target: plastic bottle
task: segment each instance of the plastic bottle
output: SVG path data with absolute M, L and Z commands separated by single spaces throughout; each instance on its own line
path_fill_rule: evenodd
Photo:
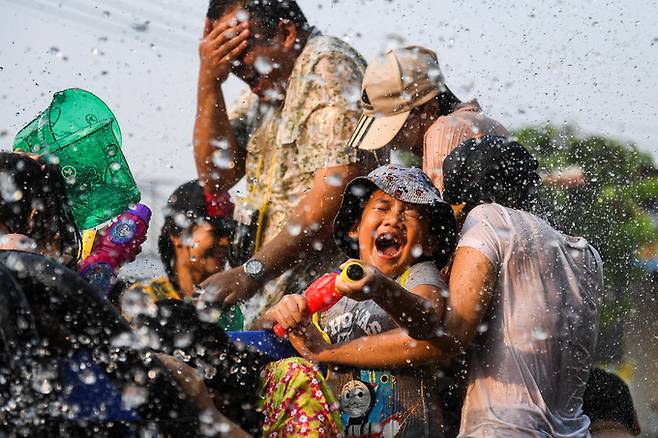
M 335 289 L 336 278 L 340 275 L 345 281 L 359 281 L 365 274 L 363 266 L 357 262 L 349 262 L 341 272 L 333 272 L 325 274 L 316 280 L 303 292 L 307 305 L 306 315 L 311 315 L 315 313 L 325 311 L 330 308 L 339 301 L 343 297 Z M 272 329 L 277 336 L 282 337 L 286 335 L 286 330 L 278 322 Z
M 137 204 L 134 209 L 129 209 L 117 217 L 107 229 L 99 233 L 99 238 L 91 251 L 91 255 L 78 264 L 78 270 L 82 277 L 98 287 L 107 295 L 115 282 L 120 267 L 128 261 L 134 259 L 141 245 L 145 241 L 151 214 L 150 208 L 142 204 Z

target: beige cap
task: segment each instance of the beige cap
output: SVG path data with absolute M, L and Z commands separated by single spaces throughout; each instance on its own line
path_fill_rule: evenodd
M 430 50 L 417 45 L 388 51 L 371 62 L 365 71 L 362 87 L 362 105 L 364 111 L 348 143 L 350 147 L 371 150 L 381 148 L 390 142 L 405 123 L 411 109 L 426 103 L 439 94 L 443 87 L 444 79 L 441 73 L 436 54 Z

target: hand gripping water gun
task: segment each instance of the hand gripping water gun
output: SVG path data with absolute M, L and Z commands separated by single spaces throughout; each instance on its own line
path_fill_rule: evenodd
M 134 209 L 128 209 L 114 220 L 108 228 L 103 231 L 99 232 L 99 236 L 89 256 L 78 264 L 78 271 L 82 277 L 99 288 L 107 295 L 115 282 L 120 268 L 125 263 L 134 259 L 141 245 L 145 241 L 152 210 L 142 204 L 137 204 Z
M 344 281 L 357 281 L 363 278 L 365 274 L 363 266 L 358 262 L 349 262 L 341 272 L 333 272 L 325 274 L 313 282 L 303 294 L 307 304 L 306 314 L 311 315 L 318 312 L 326 311 L 339 301 L 343 297 L 335 290 L 335 285 L 336 277 L 340 276 Z M 272 329 L 277 336 L 282 337 L 286 335 L 286 330 L 278 322 Z

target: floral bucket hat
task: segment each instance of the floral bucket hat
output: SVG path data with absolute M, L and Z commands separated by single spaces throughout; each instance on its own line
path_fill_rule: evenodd
M 349 232 L 360 219 L 365 205 L 373 192 L 379 189 L 398 200 L 412 204 L 425 206 L 429 212 L 430 218 L 430 232 L 438 238 L 438 244 L 432 258 L 438 268 L 443 268 L 448 262 L 454 250 L 456 243 L 456 222 L 450 205 L 443 200 L 438 190 L 422 170 L 414 167 L 410 168 L 389 164 L 375 169 L 366 176 L 354 178 L 345 189 L 341 206 L 334 223 L 334 237 L 338 246 L 345 255 L 351 258 L 359 258 L 359 248 L 357 240 L 349 236 Z

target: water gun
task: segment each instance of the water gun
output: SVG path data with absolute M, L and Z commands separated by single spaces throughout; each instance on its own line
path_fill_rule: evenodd
M 114 220 L 107 229 L 100 232 L 89 256 L 79 263 L 77 268 L 81 276 L 91 283 L 100 288 L 105 295 L 109 293 L 116 280 L 120 267 L 129 261 L 134 260 L 142 244 L 145 240 L 151 215 L 151 210 L 143 204 L 137 204 L 134 209 L 128 209 Z
M 343 296 L 335 290 L 335 282 L 338 275 L 345 281 L 357 281 L 363 278 L 365 274 L 363 266 L 357 262 L 349 262 L 341 272 L 333 272 L 325 274 L 313 282 L 303 294 L 307 304 L 306 315 L 311 315 L 317 312 L 322 312 L 327 310 L 339 301 Z M 286 335 L 286 330 L 278 322 L 272 329 L 277 336 L 282 337 Z

